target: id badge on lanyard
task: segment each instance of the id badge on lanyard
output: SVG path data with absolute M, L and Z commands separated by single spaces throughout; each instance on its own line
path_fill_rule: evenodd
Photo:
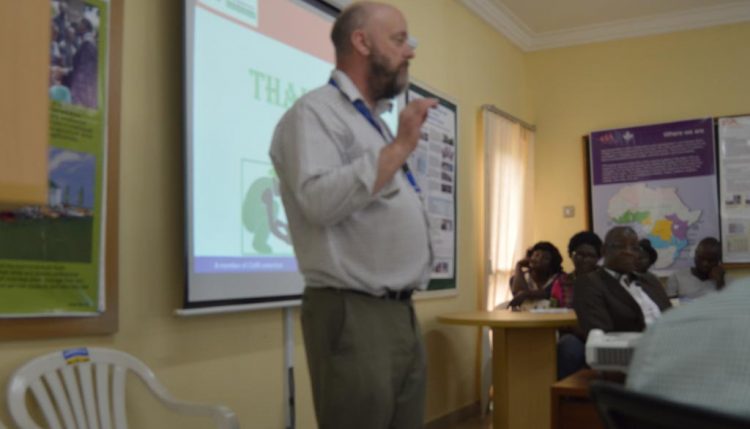
M 363 115 L 366 119 L 378 132 L 382 137 L 390 143 L 393 139 L 391 135 L 387 136 L 386 135 L 362 99 L 352 101 L 352 103 L 359 113 Z M 417 183 L 415 178 L 408 165 L 408 163 L 403 163 L 402 169 L 409 183 L 418 194 L 421 194 L 421 190 Z M 335 80 L 331 78 L 328 83 L 341 91 L 340 87 Z

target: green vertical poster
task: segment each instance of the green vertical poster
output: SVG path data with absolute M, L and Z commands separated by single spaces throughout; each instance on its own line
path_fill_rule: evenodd
M 108 3 L 103 0 L 51 0 L 51 27 L 49 79 L 49 140 L 48 163 L 49 187 L 47 204 L 43 206 L 29 206 L 10 212 L 0 212 L 0 317 L 84 316 L 96 314 L 104 310 L 104 242 L 106 171 L 106 91 L 108 31 Z

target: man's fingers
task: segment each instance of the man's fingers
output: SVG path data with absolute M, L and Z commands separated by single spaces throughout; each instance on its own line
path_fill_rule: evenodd
M 432 108 L 436 107 L 439 103 L 439 100 L 435 98 L 428 98 L 424 100 L 428 101 L 426 103 L 428 108 Z
M 416 100 L 412 103 L 414 103 L 416 109 L 420 112 L 424 114 L 431 108 L 437 107 L 439 101 L 434 98 L 424 98 L 422 99 Z

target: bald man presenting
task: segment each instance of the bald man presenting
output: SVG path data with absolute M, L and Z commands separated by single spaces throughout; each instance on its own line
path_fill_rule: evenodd
M 438 103 L 433 99 L 421 99 L 408 104 L 400 114 L 397 136 L 393 136 L 379 115 L 391 106 L 388 100 L 402 92 L 408 83 L 408 66 L 414 55 L 404 16 L 392 6 L 364 1 L 347 7 L 335 22 L 331 36 L 336 52 L 336 67 L 328 83 L 300 98 L 277 125 L 270 152 L 281 183 L 281 191 L 295 252 L 306 285 L 302 301 L 301 318 L 319 428 L 396 429 L 422 427 L 425 392 L 425 359 L 421 335 L 411 299 L 412 292 L 427 287 L 432 259 L 425 209 L 405 160 L 417 146 L 420 130 L 429 109 Z

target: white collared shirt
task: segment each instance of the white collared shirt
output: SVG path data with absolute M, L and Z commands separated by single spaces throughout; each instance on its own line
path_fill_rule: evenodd
M 351 103 L 363 97 L 344 72 L 336 70 L 331 75 L 338 87 L 327 84 L 304 95 L 286 113 L 276 127 L 270 151 L 270 155 L 281 182 L 281 193 L 299 266 L 307 286 L 356 289 L 377 295 L 385 294 L 385 289 L 425 288 L 431 273 L 431 254 L 426 214 L 421 200 L 402 173 L 397 173 L 376 195 L 371 194 L 377 175 L 379 154 L 391 135 L 386 131 L 382 135 Z M 378 103 L 374 116 L 384 131 L 388 127 L 377 115 L 390 105 L 387 101 Z
M 651 324 L 661 316 L 661 311 L 657 304 L 644 292 L 638 280 L 634 279 L 630 280 L 627 274 L 621 274 L 609 269 L 605 268 L 603 269 L 613 277 L 618 280 L 619 284 L 632 296 L 641 309 L 644 316 L 644 321 L 647 326 Z

